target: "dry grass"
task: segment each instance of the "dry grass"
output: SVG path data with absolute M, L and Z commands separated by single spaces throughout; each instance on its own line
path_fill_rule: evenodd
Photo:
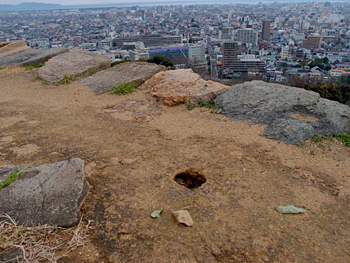
M 0 252 L 9 249 L 20 249 L 22 253 L 17 258 L 17 262 L 21 263 L 23 262 L 27 263 L 42 262 L 57 262 L 57 260 L 67 255 L 71 251 L 85 244 L 90 226 L 90 222 L 84 223 L 81 219 L 77 227 L 67 229 L 54 226 L 44 225 L 32 227 L 28 227 L 20 225 L 7 214 L 5 215 L 0 215 L 3 221 L 0 224 Z

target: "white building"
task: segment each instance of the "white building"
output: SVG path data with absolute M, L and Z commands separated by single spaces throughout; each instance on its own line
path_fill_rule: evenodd
M 237 41 L 242 43 L 243 44 L 251 44 L 256 45 L 257 43 L 258 37 L 258 33 L 256 32 L 252 29 L 248 28 L 249 29 L 238 29 L 237 32 Z

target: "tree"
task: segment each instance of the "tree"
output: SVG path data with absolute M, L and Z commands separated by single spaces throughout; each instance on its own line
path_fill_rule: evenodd
M 147 62 L 152 63 L 154 63 L 160 65 L 164 65 L 166 67 L 172 67 L 174 66 L 172 61 L 168 58 L 165 57 L 161 55 L 157 55 L 152 58 L 148 59 Z

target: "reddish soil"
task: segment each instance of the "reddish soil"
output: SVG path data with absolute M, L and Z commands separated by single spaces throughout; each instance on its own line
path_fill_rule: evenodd
M 84 220 L 94 220 L 87 245 L 71 253 L 59 262 L 226 262 L 350 262 L 350 147 L 346 147 L 336 140 L 319 143 L 308 141 L 305 146 L 288 145 L 259 136 L 265 127 L 239 122 L 233 122 L 221 115 L 206 109 L 187 111 L 184 105 L 168 108 L 150 96 L 147 90 L 139 90 L 130 95 L 120 96 L 105 94 L 96 96 L 86 87 L 76 82 L 67 85 L 55 86 L 45 85 L 38 81 L 33 81 L 37 73 L 35 69 L 30 71 L 15 67 L 0 70 L 0 167 L 31 163 L 41 164 L 79 157 L 85 160 L 87 178 L 92 187 L 81 208 Z M 205 176 L 206 182 L 198 188 L 189 189 L 173 181 L 176 175 L 189 169 Z M 178 225 L 172 216 L 172 211 L 187 209 L 193 218 L 194 227 Z M 277 212 L 274 207 L 288 204 L 308 209 L 306 214 L 286 215 Z M 160 218 L 152 219 L 149 214 L 161 208 L 165 209 Z

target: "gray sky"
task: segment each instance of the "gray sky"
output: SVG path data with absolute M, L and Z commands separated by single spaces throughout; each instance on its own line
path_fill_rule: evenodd
M 59 4 L 66 5 L 87 4 L 96 4 L 101 3 L 99 4 L 110 3 L 122 3 L 143 2 L 157 2 L 161 3 L 162 2 L 167 2 L 164 0 L 130 0 L 132 1 L 124 0 L 0 0 L 0 4 L 13 4 L 11 5 L 18 4 L 24 2 L 35 2 L 44 3 Z M 177 0 L 173 0 L 171 1 L 175 1 Z

